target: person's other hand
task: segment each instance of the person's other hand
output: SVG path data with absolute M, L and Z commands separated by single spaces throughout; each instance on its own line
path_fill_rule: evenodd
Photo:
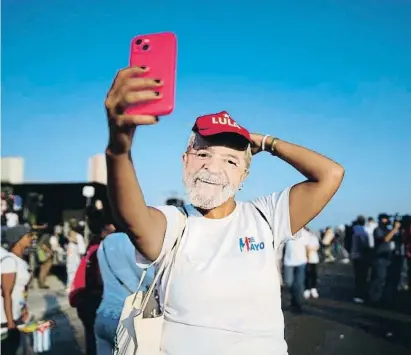
M 259 134 L 255 133 L 251 133 L 250 135 L 251 139 L 251 150 L 253 155 L 254 155 L 262 151 L 262 143 L 264 136 L 264 135 Z M 268 137 L 266 140 L 266 144 L 268 139 Z

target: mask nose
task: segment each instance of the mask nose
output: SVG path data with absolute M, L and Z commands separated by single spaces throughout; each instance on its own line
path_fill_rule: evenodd
M 214 157 L 210 159 L 204 164 L 204 168 L 209 172 L 218 175 L 222 174 L 223 170 L 223 164 L 222 160 L 216 157 Z

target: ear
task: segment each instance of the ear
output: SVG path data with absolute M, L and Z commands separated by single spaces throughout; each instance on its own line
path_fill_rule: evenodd
M 247 168 L 243 174 L 241 178 L 241 183 L 243 183 L 247 178 L 249 174 L 249 170 Z
M 182 156 L 182 161 L 184 165 L 187 163 L 187 153 L 184 153 Z

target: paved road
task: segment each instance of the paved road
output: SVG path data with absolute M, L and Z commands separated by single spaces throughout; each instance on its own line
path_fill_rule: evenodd
M 284 296 L 286 327 L 286 338 L 289 345 L 289 355 L 391 355 L 406 355 L 411 353 L 411 315 L 400 312 L 378 310 L 359 305 L 355 305 L 350 302 L 350 294 L 352 278 L 350 265 L 326 265 L 321 268 L 320 299 L 311 301 L 306 305 L 304 313 L 300 315 L 295 315 L 287 310 L 287 295 Z M 82 327 L 73 310 L 69 309 L 68 311 L 55 317 L 57 324 L 53 337 L 53 350 L 48 355 L 78 355 L 83 354 L 84 342 Z

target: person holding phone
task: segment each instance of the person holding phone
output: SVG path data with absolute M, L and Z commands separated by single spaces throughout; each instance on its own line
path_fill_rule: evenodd
M 284 336 L 284 320 L 281 308 L 281 292 L 276 253 L 286 241 L 322 211 L 339 188 L 344 176 L 344 168 L 330 159 L 313 151 L 270 135 L 251 133 L 235 121 L 226 111 L 218 113 L 202 116 L 195 121 L 186 150 L 182 155 L 183 179 L 190 201 L 186 207 L 188 214 L 186 226 L 172 271 L 167 304 L 163 305 L 166 276 L 161 280 L 159 288 L 160 303 L 164 312 L 164 324 L 161 342 L 161 350 L 169 355 L 207 354 L 244 355 L 254 353 L 261 355 L 287 355 L 287 346 Z M 168 84 L 159 77 L 150 77 L 150 67 L 129 67 L 119 71 L 105 100 L 109 130 L 109 138 L 106 151 L 109 200 L 118 222 L 123 226 L 137 251 L 137 263 L 143 267 L 156 266 L 175 243 L 179 226 L 179 210 L 173 206 L 150 207 L 146 204 L 131 156 L 131 149 L 137 126 L 158 125 L 159 119 L 147 109 L 145 114 L 127 114 L 128 106 L 143 106 L 161 98 L 158 88 Z M 246 181 L 253 158 L 264 154 L 283 161 L 301 173 L 307 179 L 282 191 L 258 198 L 251 202 L 235 201 L 235 194 Z M 268 175 L 261 178 L 275 178 Z

